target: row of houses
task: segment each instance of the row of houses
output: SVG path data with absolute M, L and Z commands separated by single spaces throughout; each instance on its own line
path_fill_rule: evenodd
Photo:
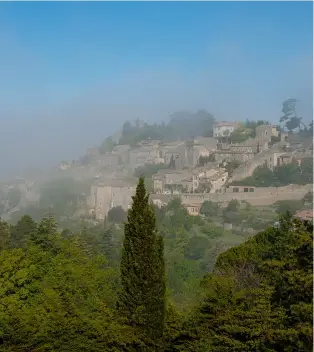
M 226 170 L 222 168 L 214 168 L 207 166 L 208 167 L 178 170 L 164 169 L 160 170 L 152 177 L 153 183 L 153 192 L 156 194 L 170 194 L 193 193 L 218 193 L 226 183 L 228 178 L 228 174 Z

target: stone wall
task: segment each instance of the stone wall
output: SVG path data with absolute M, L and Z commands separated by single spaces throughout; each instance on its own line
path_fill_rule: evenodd
M 160 204 L 162 203 L 166 204 L 175 197 L 180 197 L 183 204 L 200 204 L 207 200 L 214 202 L 227 203 L 234 199 L 241 201 L 246 201 L 252 205 L 263 206 L 271 205 L 282 200 L 301 200 L 307 192 L 312 191 L 313 187 L 312 185 L 307 185 L 303 186 L 297 185 L 291 185 L 283 187 L 264 187 L 254 188 L 254 192 L 238 192 L 236 193 L 230 192 L 210 194 L 211 193 L 197 194 L 183 194 L 174 196 L 168 195 L 150 195 L 152 200 L 160 199 Z

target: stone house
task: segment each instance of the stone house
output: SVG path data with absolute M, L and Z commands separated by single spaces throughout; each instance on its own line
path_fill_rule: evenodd
M 255 128 L 256 138 L 259 140 L 264 140 L 262 141 L 268 140 L 266 141 L 271 141 L 271 137 L 278 137 L 279 135 L 279 131 L 277 131 L 277 127 L 274 125 L 260 125 Z
M 283 153 L 285 154 L 278 153 L 274 153 L 273 159 L 275 165 L 269 165 L 269 168 L 274 169 L 274 167 L 278 167 L 283 165 L 291 163 L 293 159 L 293 154 L 291 153 Z
M 211 186 L 210 191 L 210 193 L 216 193 L 221 191 L 223 187 L 226 183 L 228 179 L 228 173 L 227 171 L 223 169 L 219 169 L 215 174 L 208 178 L 209 181 Z
M 160 170 L 159 172 L 152 176 L 153 184 L 153 189 L 154 193 L 159 194 L 179 194 L 183 192 L 194 192 L 198 188 L 199 184 L 199 178 L 197 174 L 189 170 Z
M 222 169 L 218 168 L 215 169 L 207 170 L 200 176 L 199 183 L 199 187 L 198 191 L 201 191 L 209 193 L 216 193 L 221 191 L 223 187 L 226 183 L 228 179 L 228 173 L 225 169 L 221 168 Z
M 113 180 L 110 179 L 106 180 L 101 180 L 91 187 L 90 196 L 88 200 L 88 204 L 90 209 L 90 213 L 95 215 L 96 219 L 104 219 L 107 215 L 110 209 L 114 207 L 121 206 L 125 210 L 129 209 L 132 204 L 132 196 L 134 195 L 136 187 L 136 180 L 131 179 L 129 180 L 124 179 L 119 180 L 117 179 Z
M 188 204 L 183 203 L 182 205 L 187 209 L 188 214 L 194 216 L 198 216 L 200 214 L 201 204 L 197 203 L 193 204 L 195 203 L 186 203 Z
M 257 153 L 268 149 L 268 141 L 263 141 L 261 142 L 257 139 L 250 139 L 250 140 L 240 143 L 229 144 L 225 143 L 219 143 L 218 148 L 214 153 L 216 161 L 220 163 L 224 161 L 231 161 L 236 160 L 243 163 L 254 158 Z
M 230 134 L 238 128 L 238 123 L 236 122 L 230 122 L 224 121 L 222 122 L 217 122 L 214 126 L 213 130 L 213 134 L 214 138 L 225 137 L 230 136 Z

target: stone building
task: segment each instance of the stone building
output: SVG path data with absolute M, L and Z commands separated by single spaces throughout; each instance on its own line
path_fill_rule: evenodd
M 159 194 L 179 194 L 183 192 L 194 192 L 198 188 L 199 184 L 199 178 L 197 172 L 189 170 L 173 170 L 167 169 L 169 170 L 161 170 L 152 177 L 153 181 L 153 189 L 154 193 Z
M 256 135 L 256 139 L 266 141 L 264 140 L 271 141 L 271 137 L 278 137 L 279 135 L 279 131 L 277 131 L 277 127 L 274 125 L 260 125 L 255 128 Z
M 225 121 L 221 122 L 217 122 L 214 126 L 213 131 L 213 136 L 216 138 L 222 137 L 226 137 L 230 136 L 230 134 L 238 128 L 238 123 L 236 122 L 230 122 Z
M 107 215 L 110 209 L 114 207 L 120 206 L 126 211 L 132 204 L 132 196 L 134 195 L 136 187 L 136 180 L 118 179 L 113 180 L 111 179 L 104 180 L 98 181 L 95 185 L 91 186 L 91 190 L 90 195 L 88 202 L 90 210 L 90 213 L 95 215 L 96 219 L 104 219 Z
M 201 204 L 197 203 L 186 203 L 188 204 L 184 204 L 182 205 L 186 208 L 189 215 L 196 216 L 200 214 Z

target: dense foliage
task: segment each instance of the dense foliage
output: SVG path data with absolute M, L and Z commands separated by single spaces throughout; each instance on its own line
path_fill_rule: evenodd
M 312 270 L 313 230 L 312 224 L 293 221 L 289 216 L 282 219 L 279 228 L 269 228 L 240 246 L 231 249 L 221 255 L 216 264 L 213 273 L 204 278 L 203 284 L 204 296 L 202 301 L 184 324 L 182 329 L 173 339 L 167 351 L 189 351 L 193 352 L 210 351 L 312 351 L 312 325 L 313 291 L 312 286 L 313 274 Z
M 29 351 L 47 352 L 54 351 L 124 351 L 128 352 L 143 351 L 189 351 L 194 352 L 209 351 L 312 351 L 312 266 L 313 224 L 292 219 L 291 215 L 281 219 L 280 226 L 270 227 L 245 242 L 247 236 L 229 232 L 218 225 L 219 219 L 248 214 L 253 218 L 264 215 L 262 210 L 255 211 L 253 207 L 232 200 L 225 209 L 207 201 L 202 205 L 201 216 L 190 216 L 177 198 L 161 209 L 149 205 L 143 181 L 141 179 L 124 230 L 120 223 L 114 223 L 108 219 L 96 225 L 81 224 L 81 229 L 59 231 L 55 220 L 49 215 L 37 223 L 29 216 L 23 216 L 14 226 L 0 220 L 0 352 Z M 166 276 L 163 268 L 165 259 Z
M 183 140 L 198 136 L 212 136 L 213 125 L 215 122 L 214 116 L 205 110 L 200 110 L 195 113 L 186 112 L 184 111 L 175 113 L 170 116 L 170 120 L 168 123 L 154 124 L 150 125 L 146 123 L 142 124 L 137 121 L 134 125 L 127 121 L 122 128 L 122 135 L 118 144 L 126 144 L 134 146 L 140 141 L 149 139 L 156 140 Z M 105 140 L 103 145 L 107 146 L 109 144 L 107 140 Z M 103 146 L 101 150 L 104 150 Z
M 232 143 L 240 143 L 244 142 L 249 139 L 254 138 L 256 137 L 256 133 L 255 131 L 256 127 L 257 127 L 264 124 L 269 124 L 269 122 L 261 120 L 257 121 L 252 121 L 246 120 L 246 122 L 240 125 L 236 130 L 232 132 L 228 138 L 228 140 Z
M 300 165 L 296 161 L 276 167 L 272 170 L 267 167 L 267 165 L 260 166 L 255 169 L 252 176 L 246 178 L 242 180 L 232 182 L 232 185 L 241 185 L 259 187 L 276 187 L 285 186 L 291 184 L 298 184 L 302 185 L 309 184 L 313 183 L 313 160 L 311 157 L 302 159 Z

